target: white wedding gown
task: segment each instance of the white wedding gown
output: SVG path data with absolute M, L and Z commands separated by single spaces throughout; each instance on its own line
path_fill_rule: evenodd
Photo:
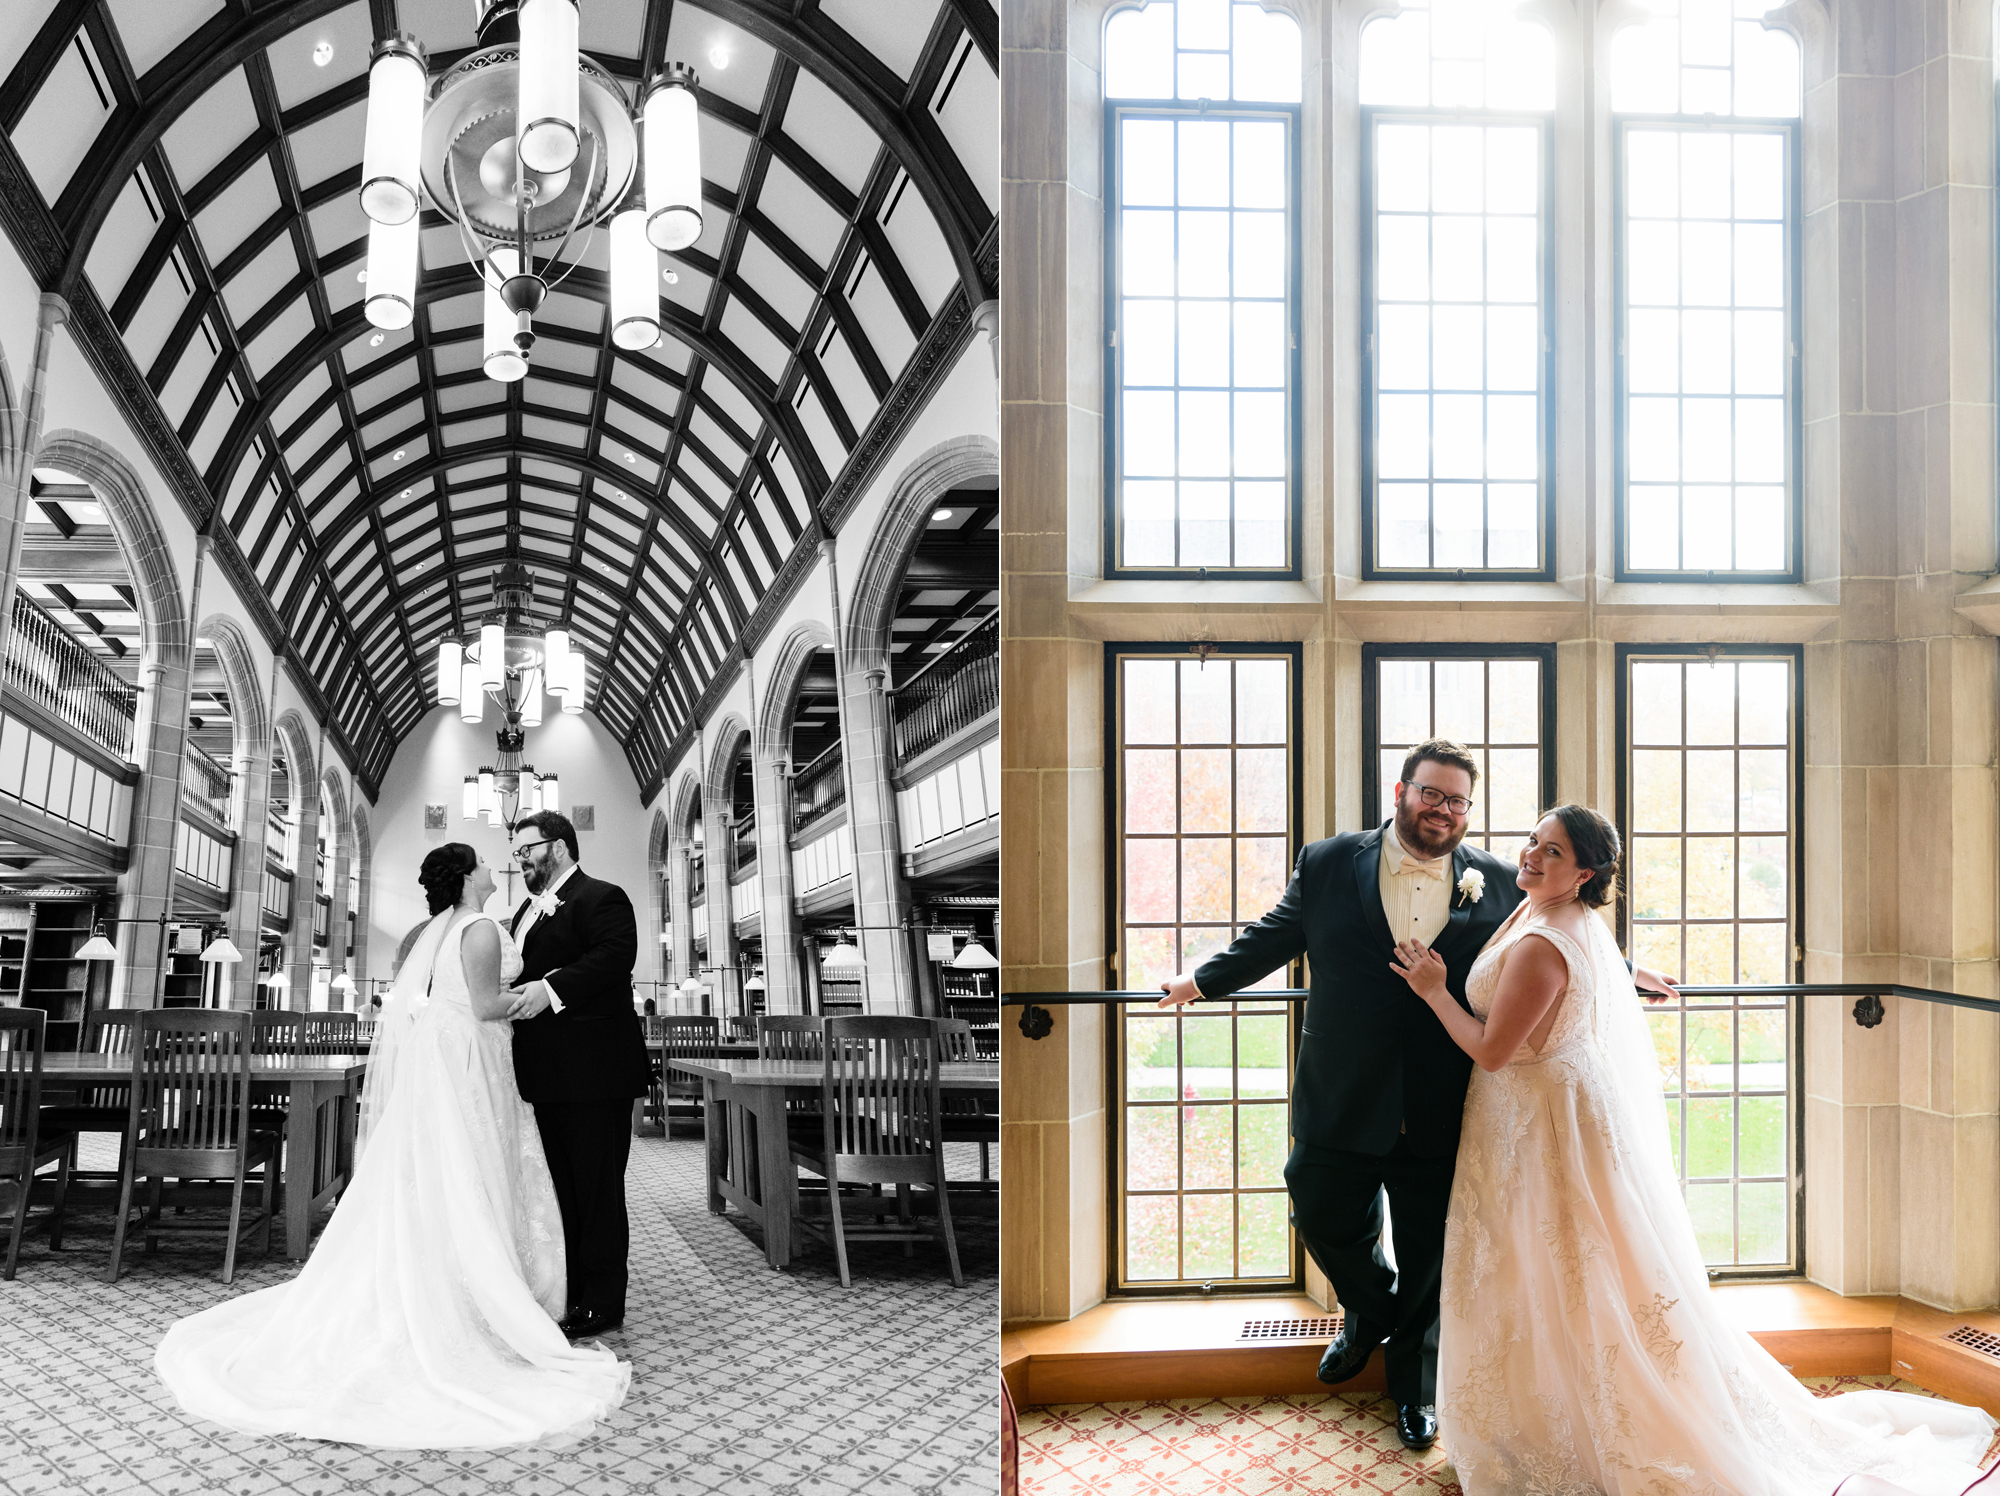
M 243 1295 L 173 1324 L 156 1351 L 155 1369 L 187 1412 L 246 1432 L 307 1437 L 387 1448 L 490 1448 L 579 1435 L 624 1400 L 631 1370 L 603 1346 L 569 1344 L 555 1321 L 565 1308 L 564 1246 L 557 1204 L 533 1114 L 515 1088 L 510 1023 L 478 1020 L 472 1009 L 459 949 L 465 930 L 485 914 L 459 921 L 448 911 L 434 919 L 413 948 L 376 1028 L 353 1178 L 301 1272 L 286 1284 Z M 503 929 L 503 984 L 519 973 L 519 956 Z
M 1607 928 L 1592 916 L 1585 945 L 1526 917 L 1526 904 L 1498 931 L 1469 974 L 1466 996 L 1481 1018 L 1491 1009 L 1506 952 L 1531 929 L 1555 944 L 1570 968 L 1558 1015 L 1539 1055 L 1525 1045 L 1503 1070 L 1472 1073 L 1446 1231 L 1438 1385 L 1439 1433 L 1468 1496 L 1829 1496 L 1844 1477 L 1865 1471 L 1927 1496 L 1956 1496 L 1974 1479 L 1996 1422 L 1985 1411 L 1911 1394 L 1864 1390 L 1819 1400 L 1721 1312 L 1712 1294 L 1668 1149 L 1657 1066 L 1631 979 Z

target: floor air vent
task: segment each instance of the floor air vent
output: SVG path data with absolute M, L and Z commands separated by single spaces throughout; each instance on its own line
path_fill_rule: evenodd
M 1336 1315 L 1327 1317 L 1249 1320 L 1245 1323 L 1239 1337 L 1241 1341 L 1263 1341 L 1331 1339 L 1339 1330 L 1343 1322 L 1343 1316 Z
M 1968 1326 L 1963 1325 L 1943 1336 L 1946 1341 L 1957 1344 L 1994 1359 L 2000 1360 L 2000 1336 Z

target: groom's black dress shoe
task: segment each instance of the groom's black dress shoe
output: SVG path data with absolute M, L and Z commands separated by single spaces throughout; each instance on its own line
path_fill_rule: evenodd
M 580 1309 L 559 1322 L 559 1326 L 570 1341 L 591 1338 L 622 1327 L 622 1314 L 614 1315 Z
M 1347 1381 L 1361 1372 L 1372 1352 L 1386 1337 L 1371 1334 L 1365 1330 L 1343 1327 L 1330 1344 L 1317 1369 L 1317 1378 L 1323 1383 L 1331 1385 Z
M 1399 1404 L 1397 1428 L 1400 1439 L 1407 1448 L 1416 1451 L 1428 1449 L 1436 1441 L 1438 1428 L 1434 1405 Z

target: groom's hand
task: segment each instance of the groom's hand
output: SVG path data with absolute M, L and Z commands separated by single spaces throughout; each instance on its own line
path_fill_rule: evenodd
M 1663 973 L 1656 970 L 1634 965 L 1633 977 L 1635 985 L 1644 995 L 1647 1003 L 1657 1003 L 1678 996 L 1674 981 Z
M 1201 994 L 1196 987 L 1191 975 L 1178 974 L 1160 983 L 1163 996 L 1156 1005 L 1160 1008 L 1172 1008 L 1191 1004 L 1200 999 Z
M 516 1021 L 532 1018 L 550 1007 L 547 984 L 538 980 L 530 983 L 524 988 L 509 989 L 506 994 L 512 1001 L 508 1014 L 509 1020 Z

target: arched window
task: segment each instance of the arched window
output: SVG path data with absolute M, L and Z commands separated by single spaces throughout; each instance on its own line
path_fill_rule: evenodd
M 1619 522 L 1618 575 L 1643 580 L 1715 575 L 1745 580 L 1798 579 L 1798 128 L 1801 64 L 1794 38 L 1763 27 L 1764 0 L 1658 0 L 1649 19 L 1621 30 L 1611 42 L 1612 102 L 1615 114 Z
M 1299 524 L 1298 147 L 1301 76 L 1300 30 L 1293 19 L 1238 0 L 1157 0 L 1112 16 L 1105 35 L 1107 178 L 1107 575 L 1171 577 L 1225 570 L 1248 576 L 1297 576 Z
M 1400 15 L 1371 22 L 1362 34 L 1359 82 L 1363 110 L 1364 320 L 1367 353 L 1364 535 L 1366 576 L 1445 572 L 1552 576 L 1549 536 L 1552 483 L 1549 458 L 1551 216 L 1548 208 L 1555 70 L 1552 38 L 1544 27 L 1515 19 L 1516 0 L 1405 0 Z

